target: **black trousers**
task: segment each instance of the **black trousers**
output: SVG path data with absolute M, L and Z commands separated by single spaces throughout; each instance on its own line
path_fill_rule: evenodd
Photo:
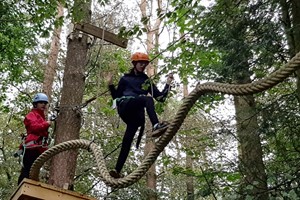
M 153 125 L 159 122 L 155 110 L 153 98 L 148 96 L 140 96 L 135 98 L 125 99 L 118 104 L 118 112 L 122 120 L 126 123 L 127 127 L 123 138 L 121 150 L 117 162 L 115 170 L 120 173 L 125 163 L 129 153 L 135 134 L 140 126 L 144 126 L 145 122 L 145 108 L 152 124 Z
M 20 175 L 18 179 L 18 184 L 20 184 L 24 178 L 29 178 L 30 169 L 35 160 L 39 157 L 40 153 L 37 148 L 29 148 L 25 150 L 25 153 L 23 159 L 23 167 L 22 167 Z

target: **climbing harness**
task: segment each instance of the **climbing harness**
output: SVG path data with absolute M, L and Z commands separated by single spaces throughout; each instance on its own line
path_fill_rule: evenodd
M 33 141 L 28 141 L 30 142 L 25 143 L 26 137 L 27 136 L 23 135 L 22 140 L 22 146 L 18 151 L 14 153 L 14 157 L 19 158 L 19 163 L 20 163 L 22 167 L 24 167 L 23 160 L 25 154 L 27 149 L 40 148 L 48 148 L 48 146 L 50 138 L 46 137 L 42 137 L 37 140 Z M 32 146 L 33 145 L 35 146 Z
M 29 148 L 35 148 L 39 147 L 46 148 L 48 147 L 48 137 L 40 137 L 43 139 L 34 140 L 36 141 L 32 141 L 25 143 L 25 141 L 22 145 L 23 147 L 28 149 Z M 36 146 L 31 146 L 31 145 L 35 145 Z
M 116 98 L 116 102 L 117 106 L 120 106 L 124 101 L 129 100 L 135 98 L 134 96 L 123 96 L 119 98 Z

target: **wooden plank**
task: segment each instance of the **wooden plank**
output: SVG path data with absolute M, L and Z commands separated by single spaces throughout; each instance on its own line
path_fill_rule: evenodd
M 43 183 L 28 179 L 24 179 L 12 196 L 11 196 L 10 200 L 97 200 L 94 198 L 88 197 L 76 192 L 62 189 L 54 186 Z
M 125 48 L 127 47 L 128 40 L 117 35 L 113 33 L 107 31 L 103 29 L 90 24 L 76 24 L 74 28 L 83 32 L 94 36 L 116 45 L 120 47 Z M 105 36 L 104 37 L 104 38 L 101 37 Z

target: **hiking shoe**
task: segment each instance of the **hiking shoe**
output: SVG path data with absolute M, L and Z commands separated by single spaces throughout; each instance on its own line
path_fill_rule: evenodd
M 158 123 L 153 126 L 153 128 L 152 132 L 156 131 L 156 130 L 165 128 L 168 124 L 164 122 L 160 123 Z
M 158 137 L 160 136 L 166 131 L 168 124 L 167 122 L 161 122 L 163 123 L 158 123 L 154 125 L 152 132 L 153 132 L 152 135 L 152 137 Z
M 119 173 L 115 170 L 111 170 L 109 173 L 111 176 L 117 179 L 119 178 L 123 178 L 125 176 L 123 175 L 120 173 Z

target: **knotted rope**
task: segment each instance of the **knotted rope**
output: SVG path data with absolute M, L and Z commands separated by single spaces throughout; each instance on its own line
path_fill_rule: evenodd
M 213 92 L 217 92 L 234 95 L 247 95 L 261 92 L 273 87 L 285 79 L 298 69 L 300 69 L 300 53 L 298 53 L 287 63 L 283 67 L 261 80 L 246 84 L 236 85 L 238 84 L 229 84 L 209 82 L 202 84 L 198 84 L 194 90 L 185 98 L 176 115 L 169 125 L 166 131 L 155 144 L 154 148 L 147 155 L 139 166 L 130 174 L 124 178 L 116 179 L 110 176 L 107 168 L 104 159 L 100 146 L 83 139 L 67 141 L 54 146 L 43 153 L 34 163 L 30 172 L 30 178 L 37 180 L 39 179 L 39 170 L 48 159 L 59 153 L 67 150 L 80 148 L 90 150 L 94 154 L 100 175 L 100 179 L 108 185 L 114 188 L 122 188 L 130 186 L 139 180 L 148 170 L 155 161 L 159 155 L 175 135 L 181 126 L 191 108 L 202 95 Z

